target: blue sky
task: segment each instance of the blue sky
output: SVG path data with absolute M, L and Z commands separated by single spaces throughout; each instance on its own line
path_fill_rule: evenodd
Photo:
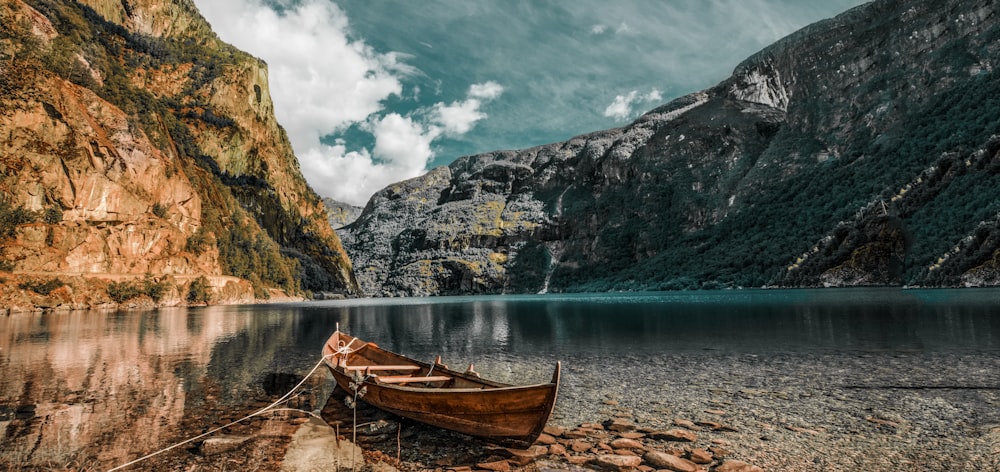
M 378 189 L 466 155 L 502 149 L 517 149 L 564 140 L 583 133 L 624 125 L 644 112 L 687 93 L 707 88 L 726 78 L 740 61 L 776 40 L 804 26 L 865 2 L 858 0 L 562 0 L 194 0 L 222 39 L 265 60 L 269 66 L 271 91 L 278 120 L 286 128 L 309 184 L 320 194 L 361 206 Z

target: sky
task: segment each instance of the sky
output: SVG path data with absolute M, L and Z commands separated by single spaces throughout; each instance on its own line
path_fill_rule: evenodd
M 643 113 L 680 96 L 714 86 L 750 55 L 800 28 L 866 2 L 857 0 L 218 0 L 194 0 L 221 39 L 266 61 L 277 120 L 286 130 L 307 181 L 322 196 L 361 206 L 378 190 L 464 156 L 503 149 L 520 149 L 565 140 L 584 133 L 625 125 Z

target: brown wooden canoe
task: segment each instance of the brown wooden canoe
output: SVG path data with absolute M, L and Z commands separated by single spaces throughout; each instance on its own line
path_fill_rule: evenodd
M 341 332 L 339 328 L 323 346 L 323 358 L 341 388 L 353 394 L 352 382 L 363 394 L 360 399 L 382 410 L 427 424 L 469 435 L 525 447 L 532 444 L 541 433 L 555 405 L 560 374 L 560 365 L 557 361 L 551 382 L 537 385 L 514 386 L 482 379 L 474 372 L 460 372 L 449 369 L 438 360 L 433 363 L 420 362 L 380 348 L 374 343 L 366 342 Z

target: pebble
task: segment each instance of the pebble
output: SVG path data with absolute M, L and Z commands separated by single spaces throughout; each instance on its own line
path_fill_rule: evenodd
M 692 449 L 689 454 L 689 460 L 697 464 L 708 464 L 712 462 L 714 458 L 712 453 L 704 449 Z
M 620 418 L 616 418 L 605 422 L 603 426 L 608 430 L 618 432 L 623 432 L 635 430 L 636 426 L 632 423 Z
M 714 469 L 715 472 L 764 472 L 764 470 L 759 467 L 737 460 L 728 460 L 723 463 Z
M 644 450 L 645 448 L 639 440 L 624 438 L 620 438 L 611 442 L 610 446 L 615 449 L 635 449 Z
M 695 423 L 689 420 L 677 418 L 673 420 L 673 425 L 678 426 L 693 430 L 697 427 Z
M 206 455 L 214 455 L 232 450 L 247 442 L 251 436 L 233 435 L 218 435 L 207 439 L 202 443 L 201 448 L 202 453 Z
M 581 439 L 577 439 L 579 440 L 575 440 L 569 444 L 569 448 L 575 452 L 584 452 L 588 451 L 594 447 L 591 443 L 588 442 Z
M 543 431 L 544 433 L 554 437 L 558 437 L 562 436 L 566 433 L 567 429 L 560 426 L 550 425 L 545 427 Z
M 536 444 L 547 445 L 551 445 L 557 442 L 556 441 L 555 437 L 551 435 L 546 433 L 542 433 L 536 440 Z
M 727 449 L 718 445 L 714 445 L 709 447 L 709 451 L 712 453 L 715 458 L 720 459 L 724 457 L 728 456 L 732 453 Z
M 610 454 L 599 455 L 594 461 L 594 464 L 601 468 L 609 470 L 624 472 L 637 467 L 642 464 L 642 458 L 635 456 L 629 456 Z
M 519 466 L 523 466 L 531 463 L 543 456 L 549 454 L 549 449 L 547 446 L 539 445 L 535 445 L 523 450 L 519 449 L 506 449 L 511 456 L 509 460 Z
M 697 441 L 698 437 L 696 433 L 692 431 L 681 429 L 671 429 L 666 431 L 655 432 L 650 435 L 653 439 L 684 442 L 693 442 Z
M 817 436 L 822 434 L 820 432 L 812 429 L 804 428 L 791 425 L 785 425 L 786 429 L 795 432 L 799 433 L 803 433 Z
M 481 469 L 488 470 L 496 472 L 507 472 L 511 470 L 511 466 L 509 462 L 505 460 L 496 461 L 476 464 L 476 467 Z
M 659 469 L 664 469 L 677 472 L 696 472 L 701 469 L 694 463 L 685 459 L 662 452 L 658 451 L 650 451 L 642 458 L 650 465 Z

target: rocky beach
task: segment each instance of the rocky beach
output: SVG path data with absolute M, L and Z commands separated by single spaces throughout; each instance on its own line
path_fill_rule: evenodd
M 225 470 L 235 466 L 266 470 L 348 469 L 353 461 L 359 470 L 430 470 L 464 472 L 476 470 L 749 471 L 886 470 L 933 471 L 979 471 L 1000 469 L 1000 385 L 997 380 L 1000 361 L 992 352 L 929 355 L 896 352 L 890 353 L 759 356 L 733 353 L 646 359 L 639 369 L 615 371 L 574 364 L 568 368 L 555 415 L 539 440 L 528 449 L 515 449 L 402 420 L 362 404 L 357 409 L 357 431 L 352 428 L 354 412 L 344 405 L 344 391 L 329 392 L 328 380 L 313 379 L 308 395 L 298 397 L 290 406 L 317 411 L 323 420 L 300 413 L 279 412 L 272 419 L 256 419 L 182 452 L 173 452 L 146 465 L 161 470 Z

